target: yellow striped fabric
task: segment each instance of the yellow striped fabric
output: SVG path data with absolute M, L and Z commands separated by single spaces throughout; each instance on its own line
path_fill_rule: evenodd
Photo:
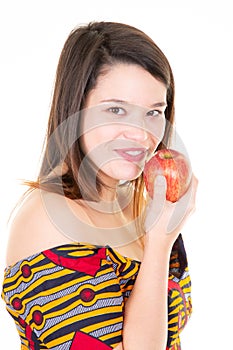
M 102 247 L 77 243 L 73 243 L 47 250 L 29 257 L 6 269 L 3 284 L 2 297 L 5 301 L 7 309 L 14 320 L 21 340 L 21 350 L 39 350 L 43 349 L 64 350 L 101 350 L 114 349 L 122 340 L 122 335 L 124 315 L 124 305 L 131 293 L 140 267 L 140 262 L 125 257 L 109 247 Z M 168 344 L 167 349 L 179 350 L 179 334 L 186 323 L 191 312 L 190 279 L 187 267 L 179 278 L 173 275 L 169 276 L 168 302 L 169 306 L 168 325 Z

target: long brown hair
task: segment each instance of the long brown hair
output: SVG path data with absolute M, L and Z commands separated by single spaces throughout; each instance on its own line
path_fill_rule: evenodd
M 100 178 L 96 177 L 95 172 L 89 163 L 83 170 L 81 176 L 79 170 L 84 156 L 79 143 L 79 112 L 84 108 L 86 99 L 90 91 L 95 87 L 98 76 L 101 74 L 103 67 L 110 66 L 117 62 L 133 63 L 142 67 L 153 76 L 163 82 L 167 88 L 167 105 L 165 116 L 167 121 L 164 137 L 158 148 L 162 148 L 167 145 L 171 135 L 171 128 L 174 118 L 174 78 L 168 60 L 151 38 L 138 29 L 125 24 L 112 22 L 92 22 L 86 25 L 75 28 L 70 34 L 62 50 L 57 69 L 54 90 L 41 167 L 36 181 L 26 182 L 32 188 L 40 188 L 50 191 L 61 193 L 72 199 L 81 199 L 85 193 L 85 199 L 98 200 L 95 189 L 100 190 L 101 182 Z M 134 215 L 138 217 L 142 209 L 142 202 L 144 187 L 142 176 L 133 181 L 134 187 Z M 56 175 L 55 169 L 62 163 L 66 164 L 66 172 Z M 62 124 L 66 126 L 61 128 Z

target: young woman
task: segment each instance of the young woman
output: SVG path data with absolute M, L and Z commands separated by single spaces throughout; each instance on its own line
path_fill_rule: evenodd
M 164 176 L 158 176 L 155 181 L 153 200 L 147 201 L 142 173 L 145 163 L 157 149 L 167 147 L 171 138 L 174 115 L 174 84 L 172 72 L 166 57 L 151 39 L 140 30 L 124 24 L 109 22 L 96 22 L 74 29 L 69 36 L 62 51 L 58 65 L 42 165 L 37 181 L 28 183 L 30 189 L 25 196 L 11 223 L 5 275 L 2 294 L 9 312 L 14 319 L 21 339 L 21 349 L 88 350 L 122 349 L 127 350 L 150 350 L 180 349 L 179 335 L 191 313 L 190 282 L 185 251 L 180 231 L 194 208 L 197 179 L 193 176 L 189 189 L 176 203 L 166 202 L 166 182 Z

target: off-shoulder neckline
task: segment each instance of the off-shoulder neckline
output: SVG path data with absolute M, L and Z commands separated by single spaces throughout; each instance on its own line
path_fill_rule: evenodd
M 33 257 L 38 255 L 42 254 L 48 250 L 57 249 L 64 247 L 68 247 L 72 246 L 81 247 L 95 248 L 98 249 L 105 248 L 111 251 L 119 256 L 123 258 L 139 264 L 141 264 L 141 261 L 128 257 L 120 253 L 115 249 L 108 245 L 97 245 L 89 243 L 81 242 L 69 242 L 71 243 L 67 243 L 61 244 L 47 248 L 29 255 L 28 256 L 21 259 L 20 259 L 14 263 L 7 266 L 6 266 L 5 270 L 10 270 L 16 266 L 17 265 L 21 264 L 23 261 L 28 260 Z

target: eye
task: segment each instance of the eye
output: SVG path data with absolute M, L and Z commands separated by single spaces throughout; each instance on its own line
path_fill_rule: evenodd
M 125 110 L 123 108 L 119 107 L 111 107 L 107 110 L 114 114 L 119 115 L 123 115 L 125 114 Z
M 156 117 L 162 114 L 163 112 L 159 110 L 152 110 L 146 113 L 147 116 Z

